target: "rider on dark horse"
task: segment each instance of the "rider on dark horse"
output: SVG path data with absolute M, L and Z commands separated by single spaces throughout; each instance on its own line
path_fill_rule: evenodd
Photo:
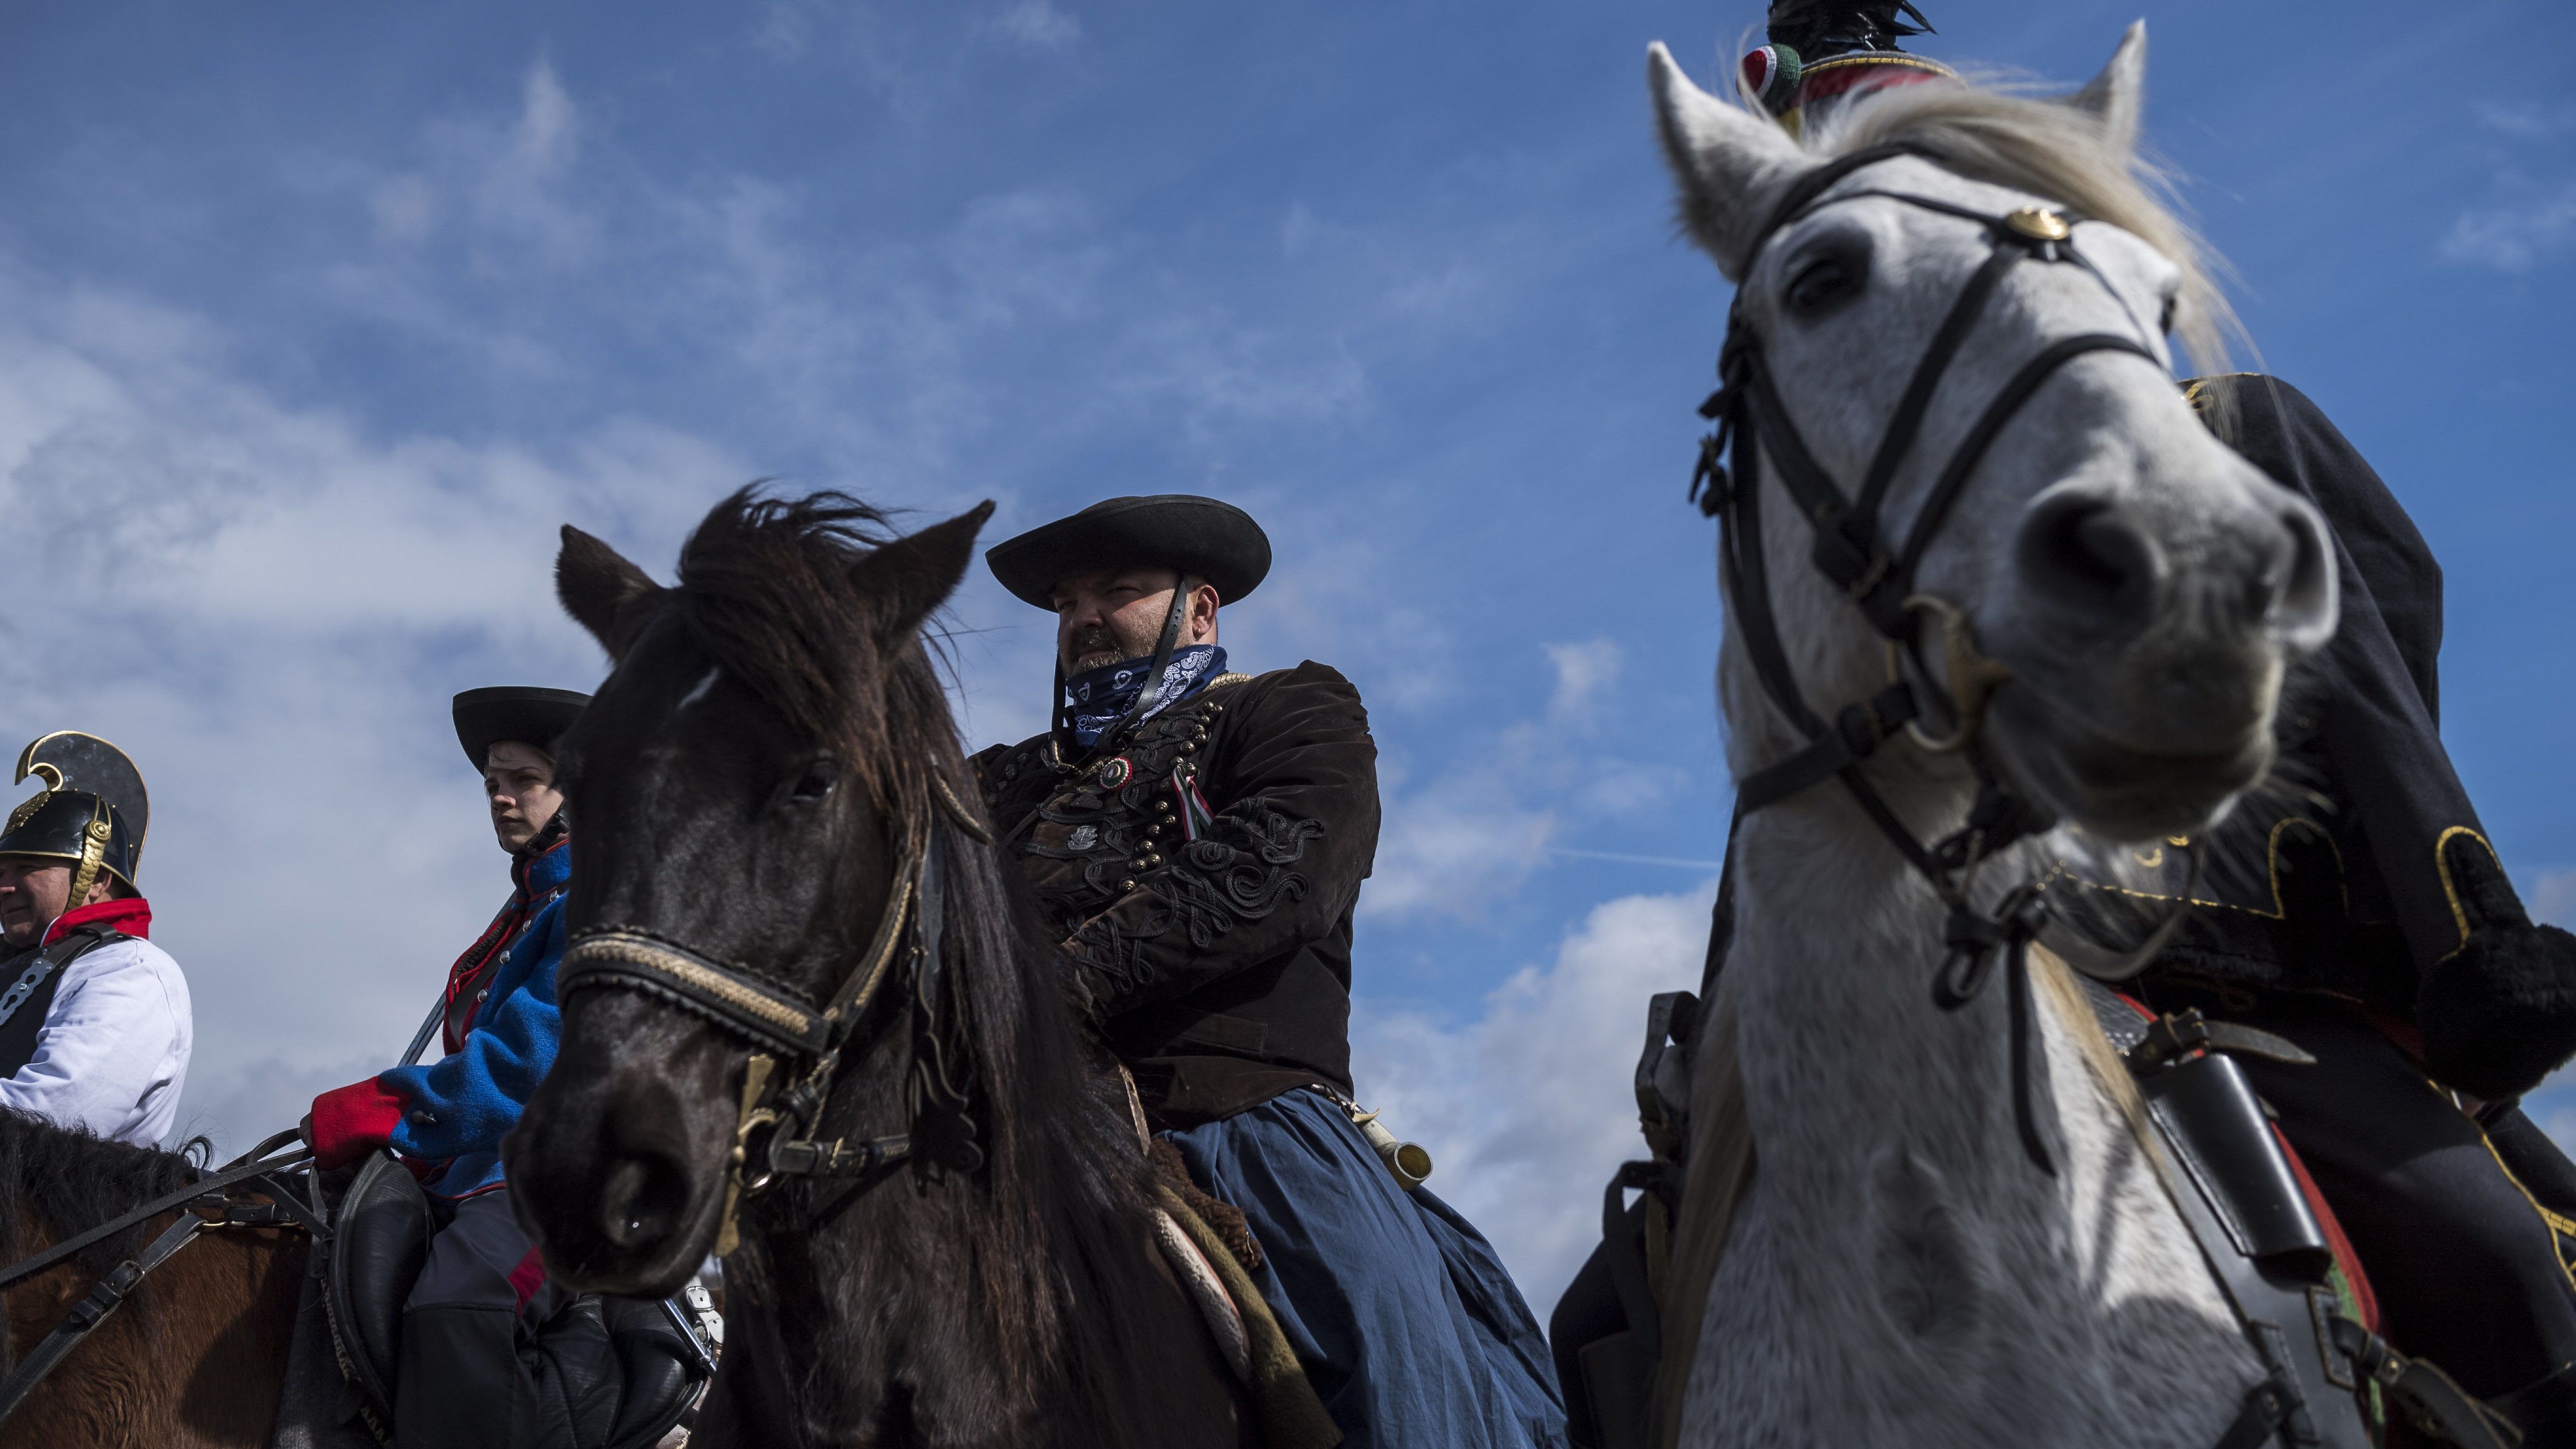
M 1057 615 L 1057 682 L 1050 733 L 974 757 L 989 810 L 1024 870 L 1100 1033 L 1129 1072 L 1148 1121 L 1177 1148 L 1199 1184 L 1244 1213 L 1263 1256 L 1255 1277 L 1350 1449 L 1560 1445 L 1564 1417 L 1537 1326 L 1491 1249 L 1470 1225 L 1426 1189 L 1402 1185 L 1356 1124 L 1348 1046 L 1353 908 L 1372 863 L 1379 821 L 1374 747 L 1358 692 L 1334 669 L 1312 662 L 1255 677 L 1227 672 L 1216 612 L 1248 595 L 1269 570 L 1269 541 L 1248 515 L 1214 499 L 1172 495 L 1112 499 L 996 546 L 987 561 L 1014 596 Z
M 191 1052 L 192 1014 L 187 984 L 175 960 L 147 939 L 153 911 L 134 883 L 148 821 L 148 802 L 140 775 L 117 747 L 88 734 L 58 731 L 29 744 L 19 760 L 16 778 L 40 777 L 46 789 L 17 807 L 0 836 L 0 1052 L 0 1106 L 116 1141 L 157 1147 L 173 1124 Z
M 518 1351 L 524 1330 L 548 1322 L 567 1297 L 549 1283 L 535 1247 L 512 1215 L 498 1148 L 554 1059 L 561 1031 L 553 980 L 564 943 L 560 904 L 570 882 L 570 829 L 554 779 L 551 746 L 588 700 L 586 695 L 556 689 L 500 687 L 456 695 L 452 711 L 459 741 L 481 775 L 498 843 L 511 855 L 512 897 L 449 973 L 440 1028 L 446 1054 L 432 1064 L 402 1066 L 316 1097 L 306 1128 L 322 1167 L 340 1167 L 387 1147 L 425 1170 L 424 1185 L 446 1221 L 404 1306 L 394 1411 L 397 1448 L 513 1442 L 511 1424 L 526 1421 L 534 1405 Z

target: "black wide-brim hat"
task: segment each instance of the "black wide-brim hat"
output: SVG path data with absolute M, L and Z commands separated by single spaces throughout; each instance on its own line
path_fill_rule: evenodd
M 453 697 L 453 717 L 459 741 L 476 771 L 484 770 L 492 744 L 515 740 L 552 754 L 555 742 L 590 701 L 590 695 L 566 690 L 528 686 L 503 686 L 466 690 Z
M 1204 579 L 1224 602 L 1236 602 L 1251 593 L 1267 575 L 1272 561 L 1271 545 L 1259 525 L 1243 510 L 1216 499 L 1194 495 L 1155 495 L 1113 498 L 1000 543 L 987 551 L 987 564 L 1004 587 L 1023 602 L 1052 611 L 1054 587 L 1068 576 L 1095 570 L 1142 565 L 1173 568 Z

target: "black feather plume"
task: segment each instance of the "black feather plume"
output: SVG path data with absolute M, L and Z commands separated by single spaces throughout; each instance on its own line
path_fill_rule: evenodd
M 1810 63 L 1854 51 L 1896 51 L 1898 38 L 1936 32 L 1909 0 L 1775 0 L 1768 13 L 1767 37 L 1773 44 L 1791 46 L 1802 60 Z

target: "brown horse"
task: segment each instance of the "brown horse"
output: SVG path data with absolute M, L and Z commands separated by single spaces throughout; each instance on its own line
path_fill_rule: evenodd
M 557 570 L 562 599 L 617 663 L 557 752 L 576 834 L 561 1055 L 504 1149 L 516 1199 L 558 1279 L 590 1291 L 663 1294 L 679 1286 L 716 1243 L 734 1203 L 729 1169 L 754 1045 L 698 997 L 592 986 L 578 973 L 586 933 L 684 951 L 737 998 L 821 1007 L 869 956 L 915 841 L 942 852 L 938 945 L 923 959 L 904 954 L 845 1024 L 802 1129 L 818 1138 L 907 1142 L 913 1155 L 836 1179 L 788 1177 L 739 1203 L 740 1248 L 727 1257 L 729 1348 L 698 1424 L 699 1445 L 1209 1446 L 1241 1441 L 1229 1370 L 1153 1246 L 1151 1178 L 1116 1079 L 1086 1050 L 1051 951 L 1028 930 L 1015 873 L 964 818 L 965 763 L 919 627 L 959 582 L 990 504 L 909 537 L 891 538 L 879 514 L 836 494 L 779 502 L 742 493 L 717 506 L 684 547 L 678 587 L 665 589 L 598 541 L 569 528 Z
M 279 1395 L 308 1248 L 302 1232 L 272 1228 L 208 1230 L 146 1278 L 120 1309 L 73 1350 L 0 1427 L 0 1446 L 51 1449 L 258 1449 L 267 1442 Z M 0 1109 L 0 1260 L 15 1262 L 191 1181 L 201 1169 L 184 1155 L 105 1141 Z M 6 1370 L 43 1339 L 100 1278 L 175 1220 L 166 1214 L 11 1289 L 6 1295 Z

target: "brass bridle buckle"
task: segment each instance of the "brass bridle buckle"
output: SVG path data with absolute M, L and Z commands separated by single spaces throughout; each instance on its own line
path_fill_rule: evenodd
M 1981 652 L 1975 644 L 1972 627 L 1964 612 L 1947 600 L 1931 594 L 1911 594 L 1900 605 L 1908 613 L 1925 615 L 1941 626 L 1945 680 L 1925 682 L 1946 686 L 1953 722 L 1949 735 L 1936 737 L 1924 730 L 1919 718 L 1907 723 L 1904 730 L 1918 747 L 1935 754 L 1960 752 L 1973 742 L 1981 728 L 1985 707 L 1995 688 L 2013 677 L 2009 668 Z M 1885 645 L 1891 682 L 1905 682 L 1898 644 L 1892 640 Z

